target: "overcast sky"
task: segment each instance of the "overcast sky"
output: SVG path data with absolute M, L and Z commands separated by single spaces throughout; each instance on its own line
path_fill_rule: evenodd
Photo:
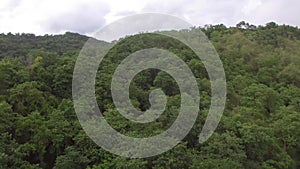
M 103 26 L 112 22 L 117 19 L 130 15 L 150 12 L 168 14 L 176 16 L 181 18 L 196 26 L 202 26 L 206 24 L 217 24 L 222 23 L 228 26 L 236 25 L 240 21 L 244 20 L 252 24 L 259 25 L 263 25 L 267 22 L 274 21 L 280 24 L 287 24 L 300 27 L 300 0 L 0 0 L 0 33 L 5 33 L 9 32 L 16 33 L 18 32 L 33 33 L 41 35 L 46 34 L 56 34 L 68 31 L 76 32 L 84 34 L 88 34 L 97 30 Z

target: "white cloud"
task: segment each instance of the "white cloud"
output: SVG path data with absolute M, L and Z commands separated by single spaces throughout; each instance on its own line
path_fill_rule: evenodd
M 197 26 L 199 25 L 224 23 L 226 25 L 234 25 L 242 20 L 255 24 L 264 24 L 268 22 L 273 21 L 283 24 L 288 24 L 300 26 L 300 21 L 298 18 L 300 11 L 298 8 L 300 5 L 300 1 L 296 0 L 214 0 L 123 0 L 34 0 L 1 0 L 0 7 L 0 32 L 21 32 L 41 34 L 50 33 L 61 33 L 65 31 L 72 31 L 82 33 L 87 33 L 95 31 L 104 25 L 122 17 L 138 13 L 151 12 L 170 14 L 185 19 L 192 24 Z
M 263 24 L 272 21 L 274 21 L 280 24 L 287 24 L 296 26 L 300 26 L 300 18 L 299 20 L 300 12 L 299 8 L 300 4 L 300 1 L 296 0 L 285 0 L 287 1 L 281 0 L 265 0 L 256 9 L 256 10 L 251 13 L 245 17 L 247 20 L 256 24 Z
M 261 5 L 262 5 L 262 4 L 261 0 L 248 0 L 250 1 L 246 2 L 247 3 L 243 6 L 242 11 L 245 15 L 250 15 L 254 12 L 255 12 L 256 9 Z
M 58 13 L 54 13 L 49 16 L 42 22 L 48 32 L 49 31 L 58 32 L 73 31 L 81 33 L 88 33 L 93 31 L 104 25 L 105 25 L 105 19 L 104 17 L 109 11 L 108 5 L 102 2 L 88 3 L 84 3 L 80 2 L 75 6 L 69 7 L 69 9 L 65 9 Z
M 67 0 L 63 1 L 59 0 L 53 0 L 49 1 L 43 0 L 18 0 L 18 5 L 13 5 L 8 1 L 0 6 L 0 20 L 0 32 L 26 32 L 39 34 L 50 33 L 60 33 L 64 31 L 73 31 L 83 33 L 89 32 L 94 30 L 106 23 L 104 17 L 109 11 L 109 5 L 105 2 L 93 0 Z

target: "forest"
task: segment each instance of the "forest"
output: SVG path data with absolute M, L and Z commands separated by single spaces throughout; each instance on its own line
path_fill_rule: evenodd
M 154 47 L 168 50 L 179 56 L 189 67 L 196 78 L 201 98 L 197 120 L 189 134 L 174 148 L 162 154 L 146 158 L 127 158 L 115 155 L 103 149 L 92 141 L 83 130 L 77 118 L 74 108 L 72 97 L 72 77 L 75 63 L 81 49 L 89 37 L 77 33 L 67 32 L 62 35 L 51 35 L 37 36 L 33 34 L 20 34 L 4 33 L 0 35 L 0 168 L 42 169 L 107 169 L 111 168 L 122 169 L 213 169 L 217 168 L 224 169 L 295 169 L 300 168 L 300 29 L 292 26 L 282 25 L 272 22 L 262 26 L 251 25 L 243 21 L 232 27 L 227 27 L 223 24 L 192 28 L 178 31 L 185 33 L 190 37 L 200 31 L 204 32 L 218 53 L 223 64 L 226 76 L 227 90 L 226 106 L 219 125 L 211 137 L 204 144 L 199 144 L 198 137 L 207 116 L 211 100 L 210 80 L 203 64 L 188 47 L 167 37 L 149 33 L 144 33 L 123 38 L 115 42 L 115 46 L 110 50 L 98 69 L 95 88 L 98 105 L 108 123 L 115 129 L 125 135 L 136 137 L 144 137 L 156 135 L 169 128 L 177 117 L 181 99 L 179 89 L 173 78 L 165 72 L 155 69 L 147 69 L 135 76 L 130 86 L 130 98 L 133 105 L 138 109 L 144 111 L 148 109 L 150 105 L 148 98 L 151 91 L 157 88 L 161 88 L 167 96 L 167 106 L 162 115 L 155 121 L 143 124 L 134 123 L 125 118 L 119 113 L 113 104 L 110 91 L 111 79 L 114 71 L 120 62 L 131 53 L 145 48 Z M 100 45 L 108 42 L 98 41 Z

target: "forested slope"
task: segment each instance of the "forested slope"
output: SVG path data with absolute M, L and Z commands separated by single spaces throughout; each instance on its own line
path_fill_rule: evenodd
M 216 131 L 208 141 L 203 144 L 198 144 L 198 135 L 204 123 L 210 104 L 210 82 L 204 66 L 191 50 L 184 45 L 162 35 L 148 34 L 141 34 L 121 39 L 115 47 L 111 49 L 106 58 L 99 67 L 96 85 L 96 95 L 100 109 L 104 112 L 104 116 L 114 128 L 124 134 L 136 137 L 152 136 L 160 133 L 169 127 L 177 117 L 180 101 L 180 92 L 174 80 L 167 74 L 155 69 L 145 70 L 136 76 L 130 87 L 130 94 L 131 100 L 135 107 L 141 110 L 147 110 L 150 105 L 148 100 L 151 90 L 161 87 L 168 97 L 168 102 L 165 111 L 160 118 L 153 122 L 144 124 L 132 123 L 121 116 L 113 105 L 110 92 L 110 83 L 113 72 L 118 64 L 131 53 L 149 47 L 156 47 L 166 49 L 178 55 L 192 69 L 200 88 L 201 101 L 199 115 L 196 123 L 191 131 L 180 144 L 171 150 L 158 156 L 142 159 L 128 159 L 111 154 L 95 144 L 85 133 L 82 129 L 75 114 L 72 101 L 72 79 L 73 69 L 80 50 L 89 37 L 73 33 L 67 33 L 63 35 L 36 36 L 32 34 L 0 34 L 0 164 L 0 168 L 55 168 L 60 169 L 91 168 L 95 169 L 110 168 L 249 168 L 300 168 L 300 29 L 290 26 L 271 23 L 258 27 L 242 22 L 235 27 L 227 28 L 223 25 L 209 25 L 202 28 L 193 28 L 181 31 L 191 37 L 201 30 L 206 34 L 216 49 L 223 63 L 226 75 L 227 85 L 227 98 L 226 107 L 221 121 Z

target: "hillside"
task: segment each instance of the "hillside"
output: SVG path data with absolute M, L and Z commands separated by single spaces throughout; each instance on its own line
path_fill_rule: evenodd
M 128 55 L 136 51 L 150 47 L 155 47 L 170 50 L 181 58 L 190 68 L 197 79 L 201 98 L 200 103 L 200 110 L 196 123 L 193 128 L 180 144 L 163 154 L 145 159 L 128 159 L 111 154 L 95 144 L 85 133 L 79 123 L 73 108 L 72 93 L 72 76 L 75 63 L 81 49 L 89 37 L 75 33 L 67 33 L 63 35 L 54 35 L 36 36 L 32 34 L 0 34 L 0 168 L 50 168 L 63 169 L 90 168 L 94 169 L 111 168 L 190 168 L 194 169 L 199 168 L 262 168 L 266 169 L 277 168 L 300 168 L 300 28 L 284 25 L 278 25 L 272 22 L 262 26 L 256 26 L 241 22 L 235 27 L 228 28 L 223 25 L 209 25 L 202 28 L 194 27 L 187 31 L 181 30 L 190 38 L 199 31 L 203 31 L 216 49 L 222 61 L 226 75 L 227 87 L 227 99 L 225 111 L 217 129 L 210 139 L 203 144 L 198 144 L 198 135 L 204 123 L 209 109 L 211 96 L 210 83 L 206 70 L 202 63 L 188 47 L 163 35 L 141 34 L 127 37 L 118 41 L 101 63 L 97 74 L 95 91 L 98 104 L 103 113 L 106 120 L 118 131 L 128 136 L 139 137 L 153 136 L 160 133 L 169 127 L 177 117 L 180 104 L 180 91 L 173 78 L 164 72 L 156 69 L 151 69 L 143 71 L 135 77 L 130 87 L 130 99 L 134 106 L 143 111 L 148 109 L 150 105 L 148 98 L 151 91 L 156 88 L 161 88 L 167 96 L 168 101 L 165 112 L 154 122 L 143 124 L 134 123 L 121 116 L 113 105 L 110 90 L 111 77 L 118 64 Z

